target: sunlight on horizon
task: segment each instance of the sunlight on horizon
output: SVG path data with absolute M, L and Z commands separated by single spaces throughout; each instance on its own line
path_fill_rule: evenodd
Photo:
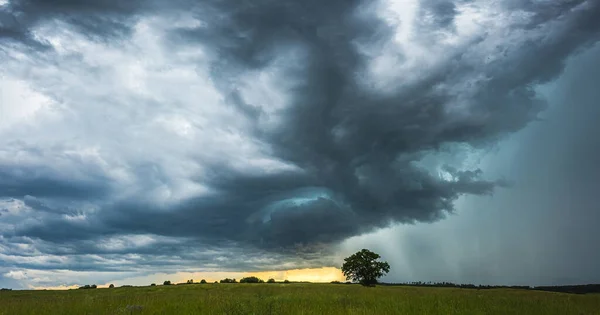
M 319 268 L 295 269 L 288 270 L 276 271 L 240 272 L 180 272 L 172 274 L 159 273 L 146 276 L 121 279 L 116 279 L 110 282 L 102 284 L 97 284 L 99 288 L 107 288 L 111 283 L 117 287 L 125 285 L 142 286 L 148 286 L 153 283 L 157 285 L 162 285 L 164 281 L 169 280 L 172 284 L 185 283 L 190 279 L 194 280 L 194 283 L 198 283 L 203 279 L 210 283 L 227 278 L 234 278 L 238 281 L 242 278 L 251 276 L 255 276 L 265 281 L 272 278 L 279 282 L 286 280 L 293 282 L 308 282 L 325 283 L 333 281 L 345 281 L 345 278 L 339 268 L 333 267 L 323 267 Z M 47 287 L 37 286 L 30 286 L 30 289 L 37 290 L 63 290 L 74 289 L 87 284 L 91 285 L 93 283 L 83 283 L 76 285 L 63 285 Z

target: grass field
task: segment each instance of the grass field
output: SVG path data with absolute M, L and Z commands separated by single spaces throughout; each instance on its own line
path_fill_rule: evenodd
M 506 289 L 477 290 L 452 288 L 433 288 L 390 286 L 367 288 L 356 285 L 314 284 L 202 284 L 167 286 L 58 291 L 0 291 L 0 315 L 39 314 L 51 315 L 118 314 L 308 314 L 502 314 L 600 314 L 600 294 L 578 295 L 559 293 Z

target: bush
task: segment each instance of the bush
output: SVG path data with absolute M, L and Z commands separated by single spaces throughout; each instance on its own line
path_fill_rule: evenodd
M 208 282 L 204 279 L 203 279 L 199 282 L 202 284 L 206 284 Z
M 241 279 L 240 282 L 241 283 L 260 283 L 262 280 L 257 277 L 253 276 L 249 276 L 251 277 L 246 277 Z
M 157 284 L 153 283 L 149 286 L 157 286 L 155 285 Z
M 267 280 L 267 283 L 275 283 L 276 281 L 272 278 L 271 278 Z
M 167 281 L 169 280 L 165 281 L 164 280 L 163 285 L 171 285 L 171 281 Z
M 94 284 L 92 285 L 85 285 L 81 287 L 78 288 L 80 289 L 95 289 L 98 287 Z
M 114 284 L 110 284 L 109 287 L 110 288 L 114 288 Z

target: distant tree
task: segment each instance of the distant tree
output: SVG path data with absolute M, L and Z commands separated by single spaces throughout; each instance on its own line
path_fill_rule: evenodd
M 188 279 L 186 283 L 189 284 L 193 284 L 193 279 L 190 279 L 189 281 Z
M 110 284 L 109 287 L 110 288 L 114 288 L 114 284 Z
M 390 269 L 390 267 L 388 263 L 384 261 L 378 261 L 381 257 L 381 256 L 367 249 L 362 249 L 362 250 L 344 259 L 344 262 L 341 269 L 346 279 L 361 283 L 361 284 L 367 286 L 377 284 L 377 279 L 388 273 Z
M 220 283 L 237 283 L 236 279 L 235 278 L 233 279 L 226 278 L 222 280 L 220 280 Z
M 218 281 L 214 281 L 215 284 L 220 283 Z
M 261 281 L 262 280 L 257 277 L 253 276 L 249 276 L 251 277 L 245 277 L 241 279 L 240 278 L 240 283 L 260 283 Z
M 153 283 L 149 286 L 157 286 L 155 285 L 157 284 Z
M 290 283 L 290 281 L 286 279 L 285 278 L 284 283 Z
M 163 285 L 171 285 L 171 281 L 167 281 L 169 280 L 165 281 L 164 280 Z
M 272 278 L 271 278 L 267 280 L 267 283 L 275 283 L 276 281 Z
M 203 279 L 199 282 L 202 284 L 206 284 L 208 282 L 204 279 Z

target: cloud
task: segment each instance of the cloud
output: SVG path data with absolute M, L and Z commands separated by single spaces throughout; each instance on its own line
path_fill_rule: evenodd
M 0 8 L 0 33 L 3 82 L 44 96 L 40 98 L 9 97 L 7 108 L 17 108 L 24 99 L 36 109 L 32 115 L 11 114 L 11 128 L 0 129 L 0 196 L 16 210 L 0 217 L 4 245 L 25 238 L 35 250 L 31 255 L 83 255 L 85 261 L 68 261 L 69 269 L 128 269 L 117 257 L 130 252 L 129 262 L 171 264 L 170 254 L 181 258 L 178 266 L 194 266 L 194 261 L 210 263 L 217 253 L 203 254 L 198 248 L 216 248 L 236 254 L 222 268 L 271 268 L 293 259 L 298 266 L 333 265 L 329 244 L 395 223 L 433 222 L 445 218 L 461 195 L 489 195 L 506 182 L 486 175 L 466 158 L 457 158 L 485 148 L 536 119 L 545 104 L 533 88 L 558 76 L 568 56 L 598 40 L 600 5 L 593 1 L 548 2 L 482 1 L 327 1 L 256 1 L 242 5 L 234 1 L 173 1 L 169 6 L 156 2 L 12 1 Z M 51 262 L 31 263 L 34 267 L 53 266 Z M 106 267 L 105 259 L 119 261 Z

